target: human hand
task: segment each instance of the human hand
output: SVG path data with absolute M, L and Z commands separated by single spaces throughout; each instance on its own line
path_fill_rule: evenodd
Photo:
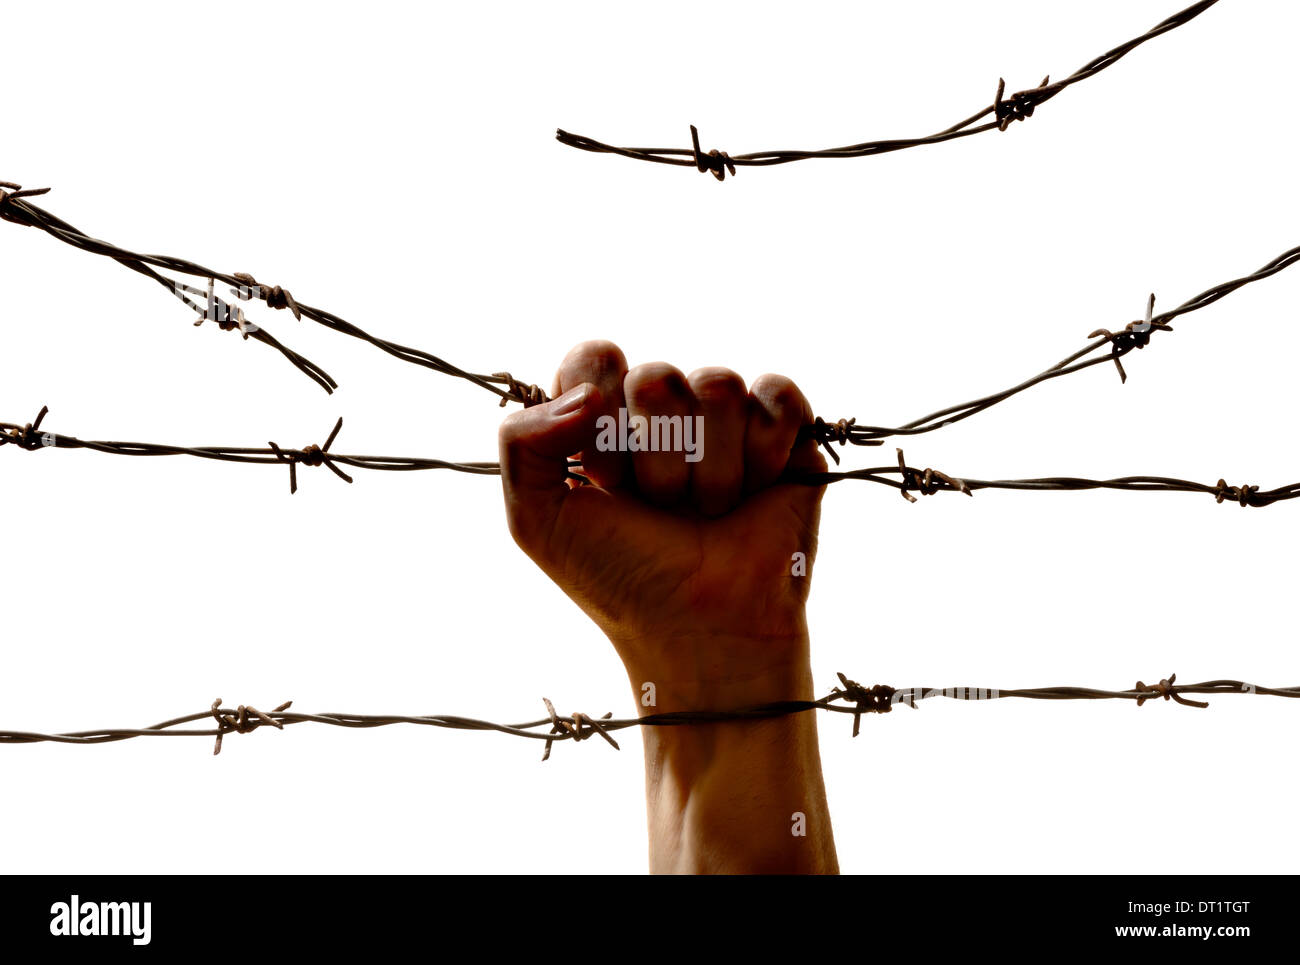
M 617 649 L 638 698 L 654 692 L 654 705 L 638 700 L 643 713 L 683 710 L 726 710 L 813 697 L 805 612 L 823 488 L 779 481 L 785 472 L 824 472 L 824 458 L 799 429 L 814 420 L 810 406 L 793 382 L 781 376 L 763 375 L 749 386 L 727 369 L 698 369 L 688 377 L 664 362 L 628 369 L 623 353 L 610 342 L 586 342 L 568 353 L 557 374 L 553 401 L 512 413 L 502 424 L 499 441 L 507 519 L 516 542 L 604 631 Z M 646 728 L 645 743 L 651 870 L 674 872 L 832 872 L 838 869 L 812 714 L 804 713 L 771 719 Z M 646 418 L 646 429 L 663 429 L 653 420 L 678 418 L 677 451 L 624 451 L 616 430 L 620 408 L 635 440 L 637 417 Z M 576 456 L 589 483 L 569 478 L 568 459 Z
M 716 709 L 811 696 L 804 606 L 816 550 L 821 487 L 777 482 L 784 472 L 825 472 L 826 464 L 815 443 L 798 434 L 814 417 L 807 401 L 791 379 L 762 375 L 747 389 L 739 375 L 722 368 L 699 369 L 686 376 L 665 362 L 640 365 L 629 371 L 623 352 L 609 341 L 580 344 L 567 355 L 557 373 L 552 402 L 514 412 L 501 424 L 500 450 L 508 522 L 516 542 L 605 632 L 620 654 L 638 697 L 643 683 L 654 683 L 658 710 Z M 633 426 L 637 417 L 678 417 L 678 451 L 619 451 L 611 448 L 621 407 Z M 565 479 L 570 455 L 578 457 L 591 486 Z

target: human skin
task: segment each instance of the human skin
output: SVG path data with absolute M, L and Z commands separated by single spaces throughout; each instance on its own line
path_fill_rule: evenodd
M 575 347 L 559 365 L 551 402 L 514 412 L 504 420 L 498 437 L 507 520 L 516 543 L 606 634 L 624 663 L 641 715 L 682 710 L 730 710 L 784 700 L 813 699 L 805 605 L 814 561 L 822 487 L 776 482 L 784 471 L 823 472 L 827 466 L 814 441 L 798 439 L 799 427 L 814 421 L 809 403 L 789 378 L 764 374 L 747 387 L 738 374 L 722 368 L 700 368 L 687 376 L 664 362 L 629 367 L 619 347 L 595 340 Z M 802 713 L 766 720 L 644 728 L 650 871 L 681 873 L 830 873 L 838 870 L 819 756 L 815 714 Z M 597 419 L 625 407 L 630 415 L 703 416 L 703 456 L 693 464 L 680 452 L 622 452 L 597 450 Z M 579 457 L 590 485 L 566 479 L 566 462 Z M 795 553 L 806 554 L 807 572 L 794 576 Z M 655 706 L 641 705 L 646 682 L 654 685 Z M 803 835 L 796 834 L 796 813 L 803 815 Z

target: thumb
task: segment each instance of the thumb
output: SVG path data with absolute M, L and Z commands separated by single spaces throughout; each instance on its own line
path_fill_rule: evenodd
M 811 539 L 815 541 L 819 523 L 821 502 L 826 490 L 825 484 L 815 486 L 801 483 L 791 488 L 790 503 L 799 519 L 811 535 Z M 804 474 L 814 475 L 827 472 L 828 466 L 820 448 L 812 439 L 806 439 L 795 446 L 787 463 L 787 471 L 797 475 Z
M 550 402 L 515 411 L 504 420 L 499 431 L 500 464 L 508 524 L 515 541 L 529 553 L 545 544 L 554 526 L 564 499 L 570 491 L 567 480 L 567 457 L 590 447 L 595 431 L 595 417 L 599 409 L 599 392 L 592 383 L 581 383 Z

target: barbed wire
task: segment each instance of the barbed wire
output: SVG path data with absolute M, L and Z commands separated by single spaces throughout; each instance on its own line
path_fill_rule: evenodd
M 1179 478 L 1160 476 L 1128 476 L 1102 480 L 1081 477 L 1063 476 L 1008 480 L 986 480 L 952 476 L 930 468 L 922 470 L 907 466 L 900 447 L 897 465 L 845 471 L 791 474 L 782 477 L 784 481 L 810 485 L 820 485 L 849 480 L 867 481 L 896 488 L 908 502 L 917 502 L 913 492 L 928 496 L 940 492 L 958 492 L 971 495 L 978 490 L 988 489 L 1018 491 L 1062 492 L 1102 489 L 1135 492 L 1187 492 L 1214 495 L 1218 504 L 1228 500 L 1244 507 L 1261 507 L 1300 496 L 1300 481 L 1265 491 L 1252 484 L 1230 485 L 1222 477 L 1213 485 Z M 898 476 L 897 480 L 887 477 L 894 474 Z
M 690 125 L 691 148 L 653 148 L 617 147 L 560 129 L 556 133 L 556 139 L 567 146 L 594 153 L 612 154 L 648 162 L 694 168 L 701 173 L 709 172 L 719 181 L 724 181 L 728 173 L 735 177 L 737 167 L 757 167 L 779 165 L 808 159 L 853 158 L 870 156 L 941 143 L 994 130 L 1005 132 L 1013 122 L 1025 120 L 1033 115 L 1036 108 L 1071 86 L 1096 75 L 1142 44 L 1187 23 L 1215 4 L 1219 0 L 1202 0 L 1169 17 L 1145 33 L 1098 56 L 1064 79 L 1052 83 L 1048 75 L 1037 87 L 1019 91 L 1004 98 L 1005 80 L 999 79 L 993 103 L 961 121 L 937 133 L 922 137 L 878 140 L 821 150 L 772 150 L 733 155 L 716 149 L 702 152 L 697 127 Z
M 1177 686 L 1174 676 L 1119 692 L 1076 687 L 1018 689 L 865 687 L 840 674 L 841 686 L 819 700 L 783 701 L 729 711 L 684 711 L 625 719 L 558 714 L 546 697 L 547 717 L 515 725 L 455 716 L 302 714 L 287 701 L 268 713 L 246 705 L 227 709 L 218 698 L 209 709 L 138 729 L 105 729 L 52 734 L 9 730 L 0 732 L 0 743 L 46 742 L 96 744 L 143 737 L 205 736 L 214 738 L 214 754 L 220 752 L 225 735 L 306 722 L 359 729 L 404 724 L 502 733 L 545 742 L 544 761 L 555 743 L 598 736 L 618 750 L 613 734 L 632 727 L 698 725 L 759 720 L 818 710 L 854 715 L 853 736 L 858 736 L 862 714 L 889 712 L 897 702 L 913 707 L 928 698 L 1073 700 L 1128 699 L 1139 705 L 1156 698 L 1204 709 L 1209 704 L 1187 696 L 1237 693 L 1296 698 L 1300 687 L 1265 688 L 1230 679 Z M 168 289 L 203 321 L 271 346 L 328 393 L 339 385 L 327 372 L 247 319 L 239 302 L 255 300 L 371 344 L 397 359 L 471 382 L 499 397 L 502 407 L 512 400 L 527 406 L 549 401 L 546 392 L 503 371 L 487 375 L 466 371 L 426 351 L 379 338 L 336 315 L 300 302 L 284 287 L 263 285 L 246 272 L 221 273 L 184 259 L 133 252 L 92 237 L 28 200 L 49 192 L 0 181 L 0 219 L 35 228 L 73 247 L 112 259 Z M 1094 59 L 1069 77 L 1005 96 L 1005 82 L 1000 78 L 993 104 L 959 123 L 928 137 L 876 141 L 819 151 L 771 151 L 737 155 L 701 150 L 697 128 L 691 125 L 691 149 L 618 148 L 560 130 L 556 139 L 575 148 L 708 171 L 721 180 L 741 166 L 767 166 L 807 159 L 861 157 L 947 141 L 995 129 L 1003 131 L 1070 86 L 1100 72 L 1138 46 L 1199 16 L 1218 0 L 1201 0 L 1136 38 Z M 1285 252 L 1254 273 L 1215 286 L 1170 311 L 1154 314 L 1154 293 L 1149 298 L 1145 317 L 1116 332 L 1100 328 L 1090 334 L 1088 345 L 1035 376 L 1005 390 L 938 411 L 896 427 L 857 425 L 856 419 L 818 420 L 803 430 L 839 462 L 833 445 L 879 446 L 888 437 L 924 434 L 967 418 L 1043 382 L 1111 361 L 1126 382 L 1122 356 L 1148 345 L 1155 331 L 1171 331 L 1170 320 L 1204 307 L 1247 284 L 1274 275 L 1300 259 L 1300 246 Z M 342 467 L 387 471 L 443 469 L 480 475 L 500 475 L 500 464 L 413 457 L 346 455 L 330 451 L 344 423 L 340 417 L 324 444 L 291 449 L 269 441 L 267 447 L 187 447 L 131 442 L 89 441 L 41 430 L 47 407 L 30 424 L 0 423 L 0 443 L 31 451 L 43 448 L 77 448 L 128 456 L 187 456 L 238 463 L 287 466 L 292 494 L 297 491 L 297 466 L 325 467 L 348 484 L 354 480 Z M 982 489 L 1069 491 L 1088 489 L 1198 492 L 1252 507 L 1300 496 L 1300 482 L 1264 492 L 1254 485 L 1230 486 L 1222 478 L 1214 485 L 1162 476 L 1131 476 L 1105 480 L 1061 476 L 1014 480 L 979 480 L 909 467 L 900 448 L 896 466 L 790 476 L 786 481 L 818 485 L 853 479 L 894 487 L 907 499 L 947 491 L 971 494 Z M 161 275 L 157 268 L 207 280 L 206 287 L 196 287 Z M 580 463 L 570 461 L 570 478 L 583 480 Z M 216 293 L 217 282 L 230 286 L 232 300 Z M 186 726 L 211 719 L 210 729 Z
M 353 479 L 340 466 L 381 471 L 411 471 L 441 469 L 480 475 L 500 475 L 499 463 L 493 462 L 458 462 L 431 458 L 357 455 L 345 455 L 330 451 L 343 425 L 343 419 L 339 418 L 324 444 L 312 444 L 299 449 L 282 447 L 272 441 L 264 448 L 234 447 L 189 447 L 137 442 L 90 441 L 41 429 L 49 410 L 47 406 L 42 408 L 34 421 L 23 425 L 0 422 L 0 448 L 8 444 L 27 451 L 37 451 L 45 448 L 84 449 L 116 455 L 153 457 L 179 455 L 235 463 L 288 466 L 291 495 L 297 491 L 297 466 L 324 466 L 345 482 L 352 483 Z
M 330 450 L 344 423 L 340 417 L 324 444 L 311 444 L 299 449 L 285 448 L 272 441 L 264 448 L 219 446 L 191 447 L 151 443 L 85 440 L 41 428 L 49 406 L 45 406 L 30 424 L 0 422 L 0 448 L 8 444 L 29 452 L 46 448 L 81 449 L 123 456 L 186 456 L 233 463 L 288 466 L 291 496 L 298 490 L 297 466 L 324 467 L 349 484 L 354 480 L 339 466 L 380 471 L 413 471 L 441 469 L 478 475 L 501 475 L 498 462 L 462 462 L 434 458 L 338 454 Z M 1010 480 L 963 479 L 931 468 L 919 469 L 907 465 L 900 447 L 897 465 L 821 473 L 787 473 L 780 481 L 808 485 L 824 485 L 851 479 L 894 487 L 910 502 L 916 502 L 915 491 L 927 496 L 942 492 L 958 492 L 970 495 L 981 489 L 1032 491 L 1076 491 L 1096 489 L 1193 492 L 1214 495 L 1220 504 L 1226 499 L 1247 506 L 1261 507 L 1300 496 L 1300 482 L 1262 492 L 1257 485 L 1229 486 L 1222 477 L 1214 485 L 1163 476 L 1135 476 L 1104 480 L 1075 477 L 1050 477 Z M 587 483 L 580 460 L 568 460 L 568 478 Z
M 1252 273 L 1216 284 L 1172 309 L 1154 315 L 1155 294 L 1149 294 L 1144 318 L 1132 321 L 1116 333 L 1100 327 L 1089 334 L 1090 343 L 1047 369 L 1009 388 L 963 403 L 946 407 L 896 427 L 858 425 L 855 418 L 830 424 L 820 420 L 805 430 L 822 444 L 835 461 L 840 461 L 829 443 L 874 446 L 887 437 L 921 435 L 966 419 L 1042 383 L 1109 362 L 1115 364 L 1122 383 L 1126 382 L 1127 375 L 1121 360 L 1133 351 L 1145 348 L 1157 332 L 1173 332 L 1170 321 L 1202 309 L 1245 286 L 1273 276 L 1300 261 L 1300 245 L 1283 252 Z
M 54 237 L 80 248 L 110 257 L 132 270 L 154 281 L 173 293 L 200 316 L 196 326 L 211 318 L 222 331 L 239 330 L 245 340 L 251 338 L 276 349 L 297 368 L 330 394 L 338 383 L 319 366 L 282 344 L 264 329 L 248 324 L 241 310 L 216 295 L 211 285 L 206 292 L 173 281 L 160 274 L 149 265 L 172 267 L 179 259 L 145 256 L 126 251 L 88 237 L 73 226 L 22 199 L 48 194 L 50 188 L 26 189 L 15 183 L 0 181 L 0 196 L 0 219 L 21 225 L 39 227 Z M 192 301 L 191 296 L 206 296 L 202 304 Z
M 1222 695 L 1235 694 L 1300 698 L 1300 687 L 1271 688 L 1225 679 L 1178 685 L 1175 673 L 1150 686 L 1139 681 L 1129 690 L 1107 690 L 1066 686 L 1003 690 L 992 688 L 895 688 L 885 685 L 864 686 L 839 673 L 840 686 L 818 700 L 789 700 L 726 711 L 683 711 L 651 714 L 635 718 L 612 719 L 612 712 L 597 718 L 578 712 L 560 716 L 549 699 L 543 698 L 548 716 L 530 721 L 508 724 L 452 715 L 309 714 L 291 711 L 291 700 L 266 713 L 247 705 L 226 708 L 218 697 L 208 709 L 142 728 L 106 728 L 56 733 L 0 730 L 0 744 L 53 743 L 92 745 L 146 737 L 214 737 L 214 755 L 221 751 L 225 735 L 246 734 L 267 726 L 282 731 L 286 725 L 310 723 L 349 728 L 368 729 L 401 724 L 470 731 L 489 731 L 546 742 L 542 760 L 548 760 L 554 743 L 567 741 L 580 742 L 597 735 L 616 750 L 620 749 L 612 734 L 634 727 L 663 727 L 759 721 L 819 710 L 854 716 L 852 736 L 858 737 L 862 715 L 889 713 L 897 703 L 916 709 L 919 701 L 942 698 L 976 702 L 1012 698 L 1040 700 L 1132 700 L 1140 707 L 1148 700 L 1165 700 L 1204 710 L 1209 702 L 1189 699 L 1187 695 Z M 192 728 L 185 725 L 212 720 L 212 728 Z
M 515 379 L 507 370 L 488 375 L 470 373 L 426 351 L 386 341 L 333 314 L 302 303 L 281 286 L 263 286 L 249 273 L 221 274 L 180 258 L 138 254 L 88 237 L 24 199 L 45 193 L 48 189 L 24 190 L 9 182 L 0 182 L 0 186 L 14 189 L 10 194 L 0 189 L 0 218 L 43 229 L 54 237 L 83 250 L 112 258 L 174 290 L 180 299 L 200 316 L 197 324 L 212 318 L 225 330 L 233 330 L 275 346 L 330 392 L 338 384 L 320 369 L 287 348 L 246 319 L 239 305 L 222 299 L 214 293 L 216 280 L 231 284 L 236 300 L 260 299 L 273 308 L 281 308 L 367 342 L 400 359 L 478 385 L 497 396 L 502 407 L 512 401 L 528 406 L 551 401 L 538 385 Z M 841 460 L 833 445 L 876 446 L 888 437 L 922 435 L 967 419 L 1040 384 L 1110 362 L 1115 365 L 1123 383 L 1128 377 L 1121 360 L 1133 351 L 1147 347 L 1156 332 L 1173 332 L 1170 321 L 1208 306 L 1240 288 L 1272 276 L 1300 261 L 1299 246 L 1287 250 L 1252 273 L 1218 283 L 1170 310 L 1154 314 L 1155 294 L 1148 296 L 1145 318 L 1131 321 L 1118 331 L 1101 328 L 1089 333 L 1087 345 L 1047 369 L 1011 387 L 956 405 L 949 406 L 898 426 L 858 425 L 856 418 L 828 421 L 820 417 L 803 429 L 805 436 L 816 440 L 836 464 Z M 169 280 L 148 266 L 155 265 L 208 279 L 206 290 Z
M 337 332 L 365 341 L 400 360 L 472 382 L 500 397 L 502 406 L 510 400 L 530 405 L 547 400 L 537 387 L 521 383 L 505 372 L 484 375 L 468 372 L 428 352 L 376 337 L 339 316 L 299 301 L 283 287 L 262 285 L 251 274 L 243 272 L 222 273 L 183 258 L 130 251 L 92 237 L 27 200 L 48 193 L 50 188 L 24 189 L 12 182 L 0 182 L 0 203 L 0 219 L 23 226 L 38 228 L 52 237 L 81 250 L 112 259 L 164 286 L 199 316 L 195 326 L 212 319 L 222 331 L 239 331 L 245 339 L 251 338 L 274 347 L 329 394 L 339 384 L 320 367 L 282 345 L 259 326 L 248 321 L 240 305 L 215 294 L 215 282 L 231 286 L 231 295 L 238 301 L 260 300 L 273 309 L 288 309 L 299 321 L 304 317 Z M 160 275 L 155 267 L 209 280 L 205 290 Z

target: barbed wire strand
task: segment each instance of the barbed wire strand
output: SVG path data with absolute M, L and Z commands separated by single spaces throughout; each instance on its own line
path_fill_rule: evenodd
M 468 381 L 492 392 L 503 406 L 511 401 L 530 406 L 551 400 L 537 384 L 525 383 L 503 371 L 488 375 L 472 374 L 430 353 L 380 339 L 333 314 L 299 302 L 281 286 L 262 286 L 249 273 L 220 274 L 183 259 L 137 254 L 90 238 L 24 199 L 49 190 L 24 191 L 9 182 L 0 182 L 0 186 L 16 189 L 9 193 L 0 189 L 0 218 L 45 229 L 53 236 L 82 249 L 114 259 L 172 288 L 200 316 L 199 323 L 214 316 L 220 325 L 257 339 L 266 333 L 247 322 L 240 308 L 215 296 L 214 285 L 217 280 L 239 286 L 231 289 L 239 299 L 257 298 L 367 342 L 404 361 Z M 1115 365 L 1123 383 L 1128 377 L 1121 360 L 1132 351 L 1147 347 L 1156 331 L 1173 332 L 1170 321 L 1208 306 L 1244 286 L 1270 277 L 1300 261 L 1299 245 L 1280 254 L 1255 272 L 1216 284 L 1173 309 L 1153 315 L 1155 295 L 1149 296 L 1145 318 L 1132 321 L 1116 333 L 1104 328 L 1090 332 L 1088 344 L 1051 367 L 1009 388 L 961 404 L 949 406 L 898 426 L 858 425 L 856 418 L 828 421 L 820 417 L 804 428 L 805 435 L 816 440 L 836 464 L 841 460 L 833 445 L 877 446 L 888 437 L 920 435 L 957 423 L 1047 381 L 1080 372 L 1108 361 Z M 206 290 L 170 281 L 148 268 L 150 264 L 208 278 Z M 338 384 L 313 367 L 327 391 Z M 294 359 L 306 361 L 273 340 L 269 341 Z M 190 299 L 191 295 L 205 299 L 202 303 Z
M 1192 20 L 1215 4 L 1218 0 L 1201 0 L 1191 6 L 1169 17 L 1145 33 L 1098 56 L 1066 78 L 1053 82 L 1046 76 L 1037 87 L 1019 91 L 1004 98 L 1005 80 L 999 79 L 993 103 L 961 121 L 934 134 L 922 137 L 878 140 L 821 150 L 772 150 L 733 155 L 716 149 L 705 152 L 701 150 L 697 127 L 690 125 L 692 144 L 691 148 L 651 148 L 617 147 L 560 129 L 556 133 L 556 139 L 567 146 L 590 152 L 611 154 L 655 163 L 694 168 L 700 173 L 709 173 L 722 182 L 728 173 L 735 177 L 737 168 L 771 166 L 809 159 L 854 158 L 882 154 L 959 139 L 993 130 L 1006 131 L 1013 122 L 1025 120 L 1033 115 L 1036 108 L 1071 86 L 1096 75 L 1139 46 Z
M 196 326 L 211 318 L 222 331 L 239 331 L 244 339 L 251 338 L 276 349 L 297 368 L 330 394 L 337 386 L 337 382 L 319 366 L 285 346 L 264 329 L 249 325 L 238 307 L 217 296 L 212 286 L 205 291 L 175 282 L 154 271 L 150 264 L 165 266 L 174 259 L 138 255 L 90 238 L 68 223 L 24 200 L 46 194 L 49 188 L 23 190 L 20 185 L 0 181 L 0 195 L 0 218 L 20 225 L 39 227 L 54 237 L 80 248 L 110 257 L 126 267 L 154 281 L 173 293 L 200 316 Z M 192 300 L 190 296 L 204 297 L 203 304 Z
M 411 471 L 441 469 L 480 475 L 500 475 L 499 465 L 495 462 L 458 462 L 431 458 L 340 454 L 329 451 L 342 428 L 343 420 L 339 418 L 324 444 L 312 444 L 299 449 L 282 447 L 271 440 L 265 448 L 237 447 L 189 447 L 137 442 L 91 441 L 52 432 L 41 427 L 49 407 L 43 407 L 35 420 L 28 424 L 0 423 L 0 448 L 7 444 L 28 451 L 47 449 L 84 449 L 116 455 L 156 457 L 161 456 L 185 456 L 236 463 L 288 466 L 291 494 L 297 491 L 297 466 L 302 465 L 310 467 L 325 466 L 345 482 L 352 483 L 352 479 L 340 466 L 379 471 Z
M 1071 686 L 1005 690 L 967 687 L 897 689 L 886 685 L 864 686 L 838 673 L 841 684 L 821 699 L 780 701 L 735 710 L 669 712 L 616 720 L 610 712 L 597 719 L 582 713 L 557 714 L 551 701 L 543 697 L 548 716 L 527 722 L 506 724 L 452 715 L 412 715 L 324 713 L 312 714 L 291 711 L 291 700 L 266 713 L 244 704 L 230 709 L 218 697 L 208 709 L 142 728 L 106 728 L 55 733 L 0 729 L 0 744 L 54 743 L 92 745 L 146 737 L 213 737 L 213 755 L 220 753 L 225 735 L 250 733 L 267 726 L 281 731 L 288 725 L 311 723 L 362 730 L 395 725 L 413 725 L 465 731 L 489 731 L 546 742 L 542 760 L 548 760 L 554 743 L 567 741 L 580 742 L 597 735 L 618 751 L 619 746 L 612 734 L 634 727 L 688 726 L 764 720 L 817 710 L 854 716 L 852 736 L 859 736 L 862 715 L 889 713 L 897 703 L 916 709 L 920 701 L 941 698 L 975 702 L 1012 698 L 1040 700 L 1133 700 L 1139 708 L 1148 700 L 1165 700 L 1204 710 L 1209 702 L 1189 699 L 1189 695 L 1246 695 L 1300 698 L 1300 687 L 1268 688 L 1226 678 L 1179 686 L 1175 673 L 1150 686 L 1139 681 L 1129 690 L 1105 690 Z M 185 726 L 212 719 L 213 727 L 196 728 Z
M 297 491 L 297 465 L 324 466 L 348 484 L 354 480 L 337 466 L 383 471 L 412 471 L 443 469 L 478 475 L 500 475 L 499 462 L 452 461 L 428 457 L 346 455 L 329 451 L 343 425 L 340 417 L 323 445 L 314 444 L 298 449 L 284 448 L 272 441 L 266 448 L 218 446 L 214 447 L 190 447 L 151 443 L 84 440 L 41 428 L 49 407 L 43 407 L 32 424 L 0 423 L 0 447 L 11 445 L 30 452 L 45 448 L 82 449 L 123 456 L 185 456 L 244 464 L 285 465 L 289 470 L 291 495 Z M 1170 477 L 1138 476 L 1099 480 L 1076 477 L 1048 477 L 1014 480 L 961 479 L 931 468 L 919 469 L 907 465 L 900 448 L 897 465 L 838 472 L 789 474 L 781 481 L 810 485 L 822 485 L 850 479 L 890 486 L 914 503 L 913 491 L 926 495 L 947 491 L 970 494 L 979 489 L 1074 491 L 1099 488 L 1138 491 L 1181 491 L 1213 494 L 1220 503 L 1227 499 L 1243 506 L 1261 506 L 1300 496 L 1300 482 L 1264 492 L 1254 485 L 1228 486 L 1222 478 L 1214 485 Z M 585 482 L 580 461 L 569 461 L 569 478 Z
M 1013 386 L 973 400 L 944 408 L 895 427 L 857 425 L 855 418 L 832 424 L 821 421 L 807 429 L 835 457 L 829 443 L 872 446 L 889 437 L 922 435 L 966 419 L 1042 383 L 1109 362 L 1115 364 L 1122 383 L 1128 378 L 1120 359 L 1133 351 L 1145 348 L 1157 332 L 1173 332 L 1170 322 L 1177 318 L 1202 309 L 1245 286 L 1273 276 L 1300 261 L 1299 246 L 1283 252 L 1252 273 L 1216 284 L 1172 309 L 1154 315 L 1155 294 L 1149 295 L 1144 318 L 1132 321 L 1117 333 L 1098 328 L 1088 335 L 1088 344 L 1040 373 Z M 1095 353 L 1108 347 L 1109 351 L 1099 355 Z
M 515 380 L 506 372 L 484 375 L 468 372 L 430 353 L 374 336 L 339 316 L 297 300 L 283 287 L 262 285 L 250 273 L 220 273 L 188 260 L 171 256 L 142 254 L 91 237 L 27 199 L 48 193 L 49 188 L 25 189 L 11 182 L 0 182 L 0 200 L 0 219 L 23 226 L 38 228 L 52 237 L 81 250 L 112 259 L 164 286 L 199 316 L 196 326 L 212 318 L 222 330 L 234 330 L 276 348 L 329 394 L 338 384 L 317 365 L 286 348 L 262 328 L 247 321 L 240 306 L 215 295 L 216 281 L 231 286 L 231 294 L 240 301 L 261 300 L 272 309 L 287 309 L 298 319 L 307 318 L 337 332 L 365 341 L 400 360 L 474 383 L 500 397 L 502 406 L 511 400 L 528 405 L 547 400 L 539 388 Z M 161 276 L 154 267 L 209 280 L 206 290 Z
M 918 701 L 939 696 L 961 699 L 1130 699 L 1140 706 L 1147 700 L 1161 698 L 1201 709 L 1209 705 L 1184 695 L 1238 693 L 1300 698 L 1300 687 L 1274 689 L 1228 679 L 1178 686 L 1173 675 L 1150 687 L 1139 681 L 1131 691 L 1109 691 L 1072 687 L 1002 690 L 983 688 L 866 688 L 840 674 L 842 686 L 818 701 L 786 701 L 733 711 L 690 711 L 619 720 L 576 713 L 562 717 L 544 697 L 548 717 L 518 725 L 451 716 L 300 714 L 286 701 L 267 714 L 244 704 L 232 710 L 217 699 L 208 710 L 139 729 L 109 729 L 52 734 L 0 730 L 0 743 L 48 742 L 94 744 L 148 736 L 213 736 L 216 755 L 225 735 L 306 722 L 358 728 L 411 724 L 468 730 L 490 730 L 545 741 L 544 761 L 555 742 L 599 736 L 618 750 L 611 733 L 634 726 L 673 726 L 762 719 L 815 710 L 853 714 L 856 737 L 862 713 L 886 713 L 899 701 L 915 708 Z M 274 348 L 329 393 L 338 385 L 328 373 L 246 319 L 240 306 L 215 295 L 215 282 L 227 283 L 238 300 L 256 299 L 367 342 L 400 359 L 473 382 L 508 401 L 530 405 L 549 400 L 544 392 L 503 372 L 485 376 L 467 372 L 431 354 L 373 336 L 336 315 L 298 302 L 283 287 L 261 286 L 250 273 L 217 273 L 187 260 L 135 253 L 93 238 L 24 199 L 46 194 L 49 188 L 24 190 L 19 185 L 0 181 L 0 219 L 35 228 L 82 250 L 109 257 L 169 289 L 200 316 L 196 326 L 209 319 Z M 570 146 L 709 171 L 720 181 L 741 166 L 766 166 L 813 158 L 860 157 L 945 141 L 994 129 L 1005 130 L 1064 89 L 1103 70 L 1136 47 L 1197 17 L 1218 0 L 1202 0 L 1129 42 L 1101 55 L 1066 79 L 1003 97 L 1006 83 L 1000 79 L 993 104 L 952 127 L 925 138 L 877 141 L 820 151 L 774 151 L 732 156 L 716 150 L 703 154 L 693 125 L 691 150 L 617 148 L 559 130 L 556 137 Z M 1153 294 L 1144 322 L 1131 323 L 1118 334 L 1099 328 L 1088 346 L 1016 387 L 891 428 L 856 426 L 856 420 L 818 421 L 810 430 L 835 457 L 828 443 L 878 445 L 887 436 L 920 434 L 962 420 L 1032 386 L 1110 360 L 1126 381 L 1121 356 L 1146 345 L 1153 331 L 1172 331 L 1167 322 L 1294 263 L 1300 249 L 1292 249 L 1254 274 L 1217 286 L 1170 312 L 1152 316 Z M 353 482 L 338 466 L 404 471 L 440 468 L 479 474 L 499 474 L 497 463 L 454 463 L 439 459 L 342 455 L 329 452 L 343 424 L 340 417 L 324 445 L 287 450 L 270 441 L 267 449 L 216 447 L 192 448 L 135 443 L 86 441 L 39 431 L 46 409 L 31 424 L 0 424 L 0 443 L 24 448 L 83 448 L 123 455 L 186 455 L 233 462 L 288 465 L 292 493 L 297 489 L 296 466 L 325 466 L 346 482 Z M 898 466 L 806 475 L 795 481 L 816 484 L 855 478 L 892 486 L 913 502 L 912 492 L 958 491 L 970 495 L 979 488 L 1067 490 L 1098 488 L 1205 492 L 1250 506 L 1300 496 L 1300 483 L 1262 493 L 1255 486 L 1229 487 L 1222 479 L 1214 486 L 1165 477 L 1134 476 L 1104 481 L 1067 477 L 1001 481 L 959 479 L 931 469 L 909 469 L 900 448 Z M 209 279 L 206 291 L 165 278 L 154 267 Z M 209 718 L 215 722 L 210 730 L 182 726 Z M 1110 356 L 1085 358 L 1109 343 Z
M 330 451 L 344 423 L 340 417 L 323 445 L 311 444 L 299 449 L 285 448 L 270 440 L 265 448 L 217 446 L 190 447 L 151 443 L 84 440 L 42 428 L 48 409 L 46 405 L 31 424 L 0 423 L 0 447 L 11 445 L 30 452 L 47 448 L 82 449 L 122 456 L 186 456 L 233 463 L 288 466 L 291 496 L 298 489 L 297 466 L 325 467 L 348 484 L 354 481 L 340 466 L 379 471 L 415 471 L 441 469 L 478 475 L 500 475 L 500 463 L 455 461 L 426 457 L 347 455 Z M 911 503 L 916 501 L 913 491 L 930 496 L 942 491 L 969 494 L 982 489 L 1033 491 L 1077 491 L 1094 489 L 1193 492 L 1214 495 L 1219 504 L 1226 499 L 1247 506 L 1261 507 L 1300 496 L 1300 482 L 1262 492 L 1257 485 L 1229 486 L 1222 477 L 1215 485 L 1164 476 L 1134 476 L 1103 480 L 1074 477 L 1048 477 L 1012 480 L 986 480 L 957 477 L 932 468 L 920 469 L 908 466 L 900 447 L 897 465 L 836 472 L 786 474 L 781 481 L 806 485 L 824 485 L 851 479 L 894 487 Z M 568 461 L 568 478 L 587 483 L 580 460 Z

